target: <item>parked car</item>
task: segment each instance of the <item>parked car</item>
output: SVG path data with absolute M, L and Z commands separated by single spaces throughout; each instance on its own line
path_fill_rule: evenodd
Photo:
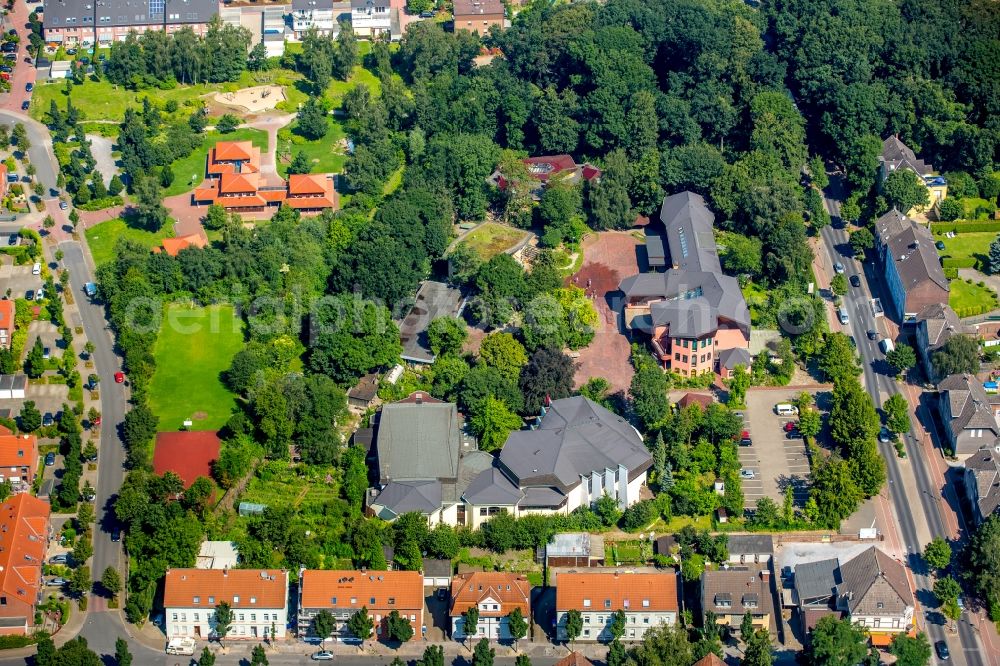
M 428 19 L 429 18 L 433 18 L 435 15 L 435 13 L 431 11 L 425 11 L 420 13 L 420 18 Z
M 752 446 L 753 443 L 751 438 L 749 437 L 742 437 L 739 441 L 739 446 L 743 446 L 747 447 Z
M 46 454 L 44 462 L 46 466 L 53 466 L 55 463 L 55 457 L 56 459 L 55 453 L 51 452 Z
M 879 432 L 878 439 L 880 442 L 885 443 L 889 442 L 891 438 L 891 435 L 887 428 L 882 427 Z
M 9 73 L 13 72 L 13 67 L 10 65 L 5 64 L 1 66 L 0 67 L 0 72 L 4 72 Z
M 793 421 L 788 421 L 784 424 L 783 428 L 785 432 L 792 432 L 796 427 L 796 423 Z
M 21 105 L 21 109 L 25 111 L 27 111 L 30 107 L 30 101 L 28 100 L 24 100 Z
M 876 340 L 878 336 L 877 332 L 872 329 L 868 329 L 870 330 L 867 330 L 866 334 L 869 340 Z
M 28 289 L 30 290 L 26 290 L 25 295 L 25 299 L 29 301 L 35 300 L 34 299 L 34 294 L 35 294 L 34 290 Z
M 49 360 L 51 356 L 51 351 L 49 347 L 43 347 L 43 359 L 45 360 Z M 40 293 L 42 293 L 42 290 L 40 290 Z
M 843 264 L 839 261 L 834 264 L 834 269 L 837 274 L 842 274 L 845 272 L 845 268 Z
M 30 93 L 33 89 L 33 83 L 31 82 L 27 82 L 25 86 L 25 90 Z
M 114 379 L 115 383 L 122 384 L 124 383 L 125 379 L 125 378 L 124 374 L 120 371 L 114 374 Z
M 940 660 L 943 661 L 948 661 L 950 658 L 950 651 L 945 641 L 942 640 L 935 643 L 935 649 Z
M 322 651 L 311 654 L 311 659 L 315 661 L 330 661 L 335 659 L 333 653 L 326 651 Z
M 77 51 L 75 48 L 71 48 L 66 50 L 66 54 L 69 55 L 76 55 Z
M 46 412 L 42 419 L 42 427 L 48 427 L 54 425 L 54 415 L 50 412 Z
M 111 540 L 114 542 L 119 542 L 121 539 L 121 533 L 120 529 L 115 528 L 112 532 L 111 536 Z
M 852 286 L 856 288 L 861 286 L 861 282 L 859 276 L 855 274 L 850 277 L 849 281 Z
M 741 469 L 740 474 L 741 479 L 755 479 L 755 472 L 751 469 Z
M 65 201 L 60 201 L 59 204 L 59 208 L 62 210 L 66 210 L 68 207 L 68 203 Z
M 49 559 L 49 564 L 66 564 L 68 560 L 68 554 L 64 553 L 60 554 L 54 556 Z
M 70 582 L 66 579 L 61 577 L 54 577 L 45 582 L 49 586 L 53 586 L 60 587 Z

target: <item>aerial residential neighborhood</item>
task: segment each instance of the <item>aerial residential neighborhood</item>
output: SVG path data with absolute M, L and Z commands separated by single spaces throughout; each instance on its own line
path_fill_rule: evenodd
M 279 665 L 331 661 L 360 666 L 876 666 L 1000 666 L 1000 104 L 1000 14 L 993 3 L 698 0 L 4 0 L 0 19 L 0 664 Z

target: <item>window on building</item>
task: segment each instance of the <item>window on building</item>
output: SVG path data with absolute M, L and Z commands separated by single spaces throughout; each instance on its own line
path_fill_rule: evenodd
M 689 349 L 689 341 L 688 339 L 684 339 L 682 343 L 683 348 L 687 349 L 688 347 Z
M 245 621 L 245 617 L 243 613 L 239 614 L 238 619 L 241 622 Z
M 195 622 L 199 622 L 200 620 L 200 614 L 198 613 L 194 613 L 194 620 Z
M 611 600 L 609 599 L 605 599 L 604 604 L 605 609 L 610 609 L 611 607 Z
M 356 605 L 357 601 L 356 597 L 351 597 L 350 601 L 351 605 Z
M 642 606 L 644 607 L 648 607 L 650 606 L 650 602 L 649 599 L 643 599 L 642 602 Z
M 650 619 L 647 615 L 647 617 L 644 617 L 643 620 L 644 624 L 648 624 L 650 623 Z
M 256 602 L 256 597 L 251 596 L 250 598 L 250 602 L 251 604 L 255 604 Z
M 675 361 L 680 361 L 681 356 L 680 353 L 675 353 Z
M 591 600 L 586 598 L 583 601 L 583 605 L 585 608 L 589 608 L 591 605 Z
M 883 609 L 884 607 L 884 603 L 882 602 L 877 602 L 877 604 L 876 604 L 878 609 Z
M 395 605 L 395 598 L 393 597 L 389 597 L 388 600 L 388 604 L 391 605 Z
M 210 604 L 214 604 L 215 602 L 215 597 L 213 596 L 209 596 L 208 599 L 208 603 Z
M 172 619 L 175 623 L 178 619 L 178 615 L 177 613 L 173 613 L 172 615 Z
M 589 637 L 591 633 L 590 630 L 591 629 L 585 629 L 583 630 L 583 634 L 585 637 Z
M 376 601 L 375 597 L 370 597 L 370 601 L 369 603 L 373 606 L 375 605 Z
M 195 604 L 199 604 L 200 602 L 200 597 L 198 596 L 194 596 L 193 599 L 193 603 Z
M 256 614 L 251 614 L 251 621 L 255 622 L 256 620 Z
M 233 602 L 234 604 L 239 603 L 240 598 L 238 595 L 234 595 L 233 600 Z
M 583 620 L 585 624 L 590 624 L 591 622 L 591 616 L 584 616 Z
M 687 355 L 683 355 L 682 358 L 682 360 L 684 363 L 688 363 L 688 357 Z

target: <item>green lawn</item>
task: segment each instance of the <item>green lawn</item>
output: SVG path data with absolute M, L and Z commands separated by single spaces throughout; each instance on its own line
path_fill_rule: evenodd
M 263 153 L 267 150 L 267 135 L 266 131 L 249 128 L 240 128 L 226 135 L 215 131 L 209 131 L 205 133 L 201 146 L 186 157 L 175 161 L 170 165 L 175 178 L 170 187 L 165 189 L 163 195 L 168 196 L 180 194 L 191 190 L 202 182 L 206 173 L 206 161 L 209 150 L 217 141 L 243 141 L 250 140 L 256 146 L 260 147 Z
M 156 368 L 149 387 L 149 403 L 153 411 L 159 418 L 159 430 L 164 431 L 180 430 L 185 419 L 193 419 L 195 430 L 215 430 L 221 428 L 228 420 L 235 405 L 235 397 L 222 383 L 220 374 L 228 368 L 234 355 L 243 347 L 242 322 L 237 318 L 231 305 L 216 305 L 205 307 L 193 307 L 182 305 L 167 305 L 154 351 Z
M 488 260 L 495 255 L 508 249 L 522 240 L 529 232 L 490 222 L 481 225 L 469 233 L 461 242 L 478 252 L 484 260 Z
M 982 271 L 988 263 L 989 246 L 997 236 L 997 232 L 964 232 L 956 234 L 953 238 L 948 238 L 944 235 L 936 235 L 934 240 L 944 242 L 945 249 L 939 251 L 942 257 L 956 259 L 972 259 L 976 261 L 976 267 Z
M 949 303 L 953 310 L 961 317 L 972 316 L 998 308 L 998 298 L 996 293 L 988 287 L 981 287 L 976 283 L 959 279 L 950 281 L 950 290 Z
M 304 152 L 310 161 L 312 173 L 342 173 L 346 159 L 346 154 L 336 151 L 338 142 L 346 136 L 341 123 L 331 118 L 329 122 L 330 127 L 326 135 L 321 139 L 313 141 L 308 140 L 293 131 L 294 125 L 283 128 L 278 132 L 278 146 L 277 151 L 278 159 L 277 170 L 282 177 L 286 176 L 289 163 L 281 158 L 286 155 L 290 161 L 300 152 Z
M 160 245 L 162 239 L 173 235 L 173 221 L 169 220 L 159 232 L 154 233 L 144 230 L 131 227 L 120 217 L 103 222 L 88 229 L 85 233 L 95 264 L 99 266 L 113 259 L 115 244 L 119 238 L 127 238 L 143 244 L 150 248 Z

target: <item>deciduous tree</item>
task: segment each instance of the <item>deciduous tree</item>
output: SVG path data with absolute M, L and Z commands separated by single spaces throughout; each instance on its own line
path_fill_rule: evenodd
M 905 215 L 915 207 L 923 207 L 929 205 L 929 193 L 926 186 L 919 175 L 909 169 L 897 169 L 889 174 L 882 185 L 882 192 L 891 205 Z
M 905 398 L 900 394 L 894 394 L 883 403 L 883 409 L 886 414 L 886 424 L 889 430 L 894 433 L 901 433 L 908 432 L 910 428 L 909 405 Z

